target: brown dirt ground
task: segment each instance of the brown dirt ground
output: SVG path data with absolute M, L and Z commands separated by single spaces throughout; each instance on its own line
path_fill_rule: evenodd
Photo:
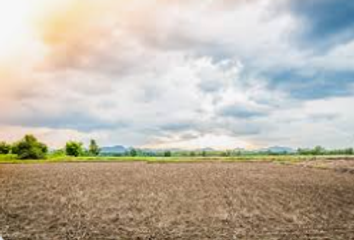
M 287 239 L 354 239 L 354 174 L 343 173 L 336 171 L 290 165 L 284 165 L 269 163 L 232 163 L 155 164 L 133 163 L 70 163 L 68 164 L 12 165 L 0 165 L 0 234 L 7 240 L 47 240 L 80 239 L 100 240 L 119 239 L 151 240 L 162 239 L 229 239 Z
M 299 165 L 307 167 L 311 167 L 325 169 L 329 169 L 344 173 L 350 173 L 354 174 L 354 160 L 342 159 L 339 159 L 335 160 L 323 160 L 307 161 L 299 163 Z

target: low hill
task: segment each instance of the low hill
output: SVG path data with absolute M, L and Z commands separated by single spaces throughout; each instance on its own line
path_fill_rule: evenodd
M 115 145 L 117 146 L 102 147 L 101 150 L 101 154 L 122 154 L 129 150 L 123 146 L 119 145 Z

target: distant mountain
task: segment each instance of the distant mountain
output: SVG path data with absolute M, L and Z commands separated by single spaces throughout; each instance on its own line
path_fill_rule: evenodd
M 236 148 L 232 150 L 235 152 L 243 152 L 248 151 L 246 149 L 242 148 Z
M 167 151 L 176 152 L 182 151 L 181 149 L 175 148 L 158 149 L 145 148 L 144 148 L 140 149 L 140 150 L 147 153 L 154 153 L 154 154 L 158 153 L 162 153 Z
M 208 147 L 204 148 L 202 148 L 196 151 L 200 151 L 211 152 L 215 151 L 215 149 Z
M 271 146 L 273 147 L 266 148 L 250 151 L 248 151 L 242 148 L 238 148 L 234 149 L 234 151 L 239 152 L 246 152 L 263 153 L 268 152 L 276 154 L 287 153 L 294 153 L 297 151 L 293 149 L 288 147 L 276 146 Z M 177 152 L 191 151 L 198 152 L 211 152 L 216 151 L 215 149 L 207 147 L 208 148 L 202 148 L 191 150 L 186 150 L 177 148 L 163 149 L 139 149 L 147 153 L 155 154 L 162 153 L 166 151 Z M 115 146 L 102 147 L 101 150 L 101 154 L 109 154 L 107 155 L 114 154 L 122 154 L 128 152 L 133 148 L 131 147 L 125 147 L 121 145 L 117 145 Z
M 293 153 L 297 152 L 293 149 L 288 147 L 274 146 L 273 147 L 265 148 L 266 149 L 261 149 L 260 152 L 269 152 L 278 154 L 279 153 Z
M 203 151 L 207 152 L 211 152 L 215 151 L 215 149 L 208 147 L 204 148 L 192 149 L 188 149 L 174 148 L 156 149 L 149 149 L 147 148 L 143 149 L 139 149 L 145 152 L 152 153 L 162 153 L 167 151 L 176 152 L 176 153 L 181 152 L 192 152 L 190 151 L 197 152 L 203 152 Z
M 101 149 L 101 154 L 120 154 L 124 153 L 129 150 L 123 146 L 119 145 L 115 146 L 103 147 Z

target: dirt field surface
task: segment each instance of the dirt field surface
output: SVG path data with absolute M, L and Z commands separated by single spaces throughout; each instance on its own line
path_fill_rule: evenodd
M 354 160 L 345 160 L 340 159 L 336 160 L 324 160 L 306 161 L 298 164 L 307 167 L 311 167 L 325 169 L 329 169 L 344 173 L 349 173 L 354 174 Z
M 0 234 L 7 240 L 37 240 L 90 239 L 94 240 L 125 239 L 145 240 L 166 239 L 214 239 L 266 239 L 341 239 L 345 240 L 354 239 L 354 174 L 340 172 L 331 170 L 270 163 L 221 163 L 175 164 L 112 163 L 71 163 L 73 164 L 0 165 Z

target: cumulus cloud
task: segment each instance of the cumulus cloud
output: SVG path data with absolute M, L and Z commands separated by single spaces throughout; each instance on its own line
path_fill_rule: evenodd
M 350 130 L 354 127 L 341 116 L 353 119 L 351 115 L 337 110 L 340 104 L 349 104 L 352 100 L 354 77 L 351 31 L 349 18 L 335 15 L 327 16 L 328 9 L 335 6 L 339 13 L 348 14 L 351 10 L 351 4 L 341 5 L 329 0 L 321 1 L 312 0 L 305 3 L 290 0 L 218 1 L 169 1 L 157 0 L 135 1 L 93 0 L 83 1 L 77 0 L 63 1 L 50 7 L 36 18 L 36 34 L 32 41 L 35 49 L 0 64 L 0 97 L 2 137 L 12 139 L 10 132 L 21 133 L 31 131 L 38 133 L 51 143 L 57 145 L 73 137 L 85 140 L 93 136 L 104 144 L 121 144 L 150 147 L 216 147 L 220 148 L 253 147 L 269 145 L 309 146 L 312 140 L 328 146 L 335 145 L 332 139 L 344 144 L 348 143 L 347 137 L 340 129 L 343 123 Z M 326 38 L 332 44 L 325 44 L 325 50 L 317 44 L 320 38 Z M 323 108 L 323 102 L 331 106 L 330 110 Z M 306 47 L 298 47 L 306 40 Z M 325 130 L 325 137 L 318 137 Z M 319 7 L 320 12 L 311 13 Z M 324 25 L 332 29 L 321 29 Z

